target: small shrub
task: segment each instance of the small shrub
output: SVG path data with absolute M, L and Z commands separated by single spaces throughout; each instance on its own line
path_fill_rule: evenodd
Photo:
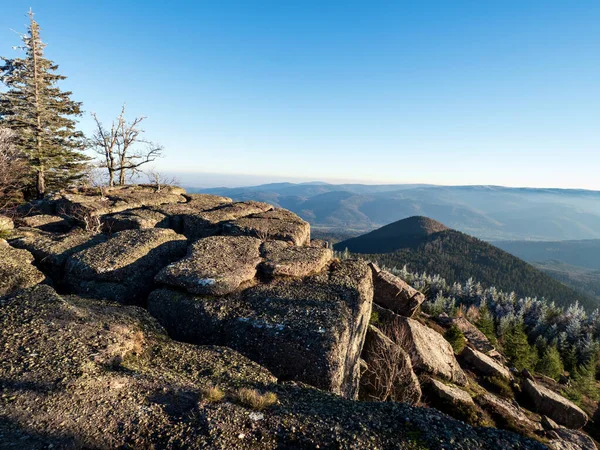
M 275 404 L 278 400 L 276 394 L 271 392 L 267 392 L 263 394 L 259 393 L 257 390 L 253 389 L 241 388 L 237 394 L 237 398 L 240 403 L 255 410 L 261 411 Z
M 457 325 L 452 325 L 444 334 L 444 338 L 450 343 L 453 349 L 455 354 L 460 354 L 466 345 L 466 340 L 462 332 Z
M 202 398 L 205 402 L 212 403 L 220 402 L 225 396 L 225 394 L 219 387 L 214 386 L 207 388 L 202 391 Z
M 372 325 L 376 326 L 379 322 L 379 316 L 377 312 L 372 312 L 370 317 L 369 324 Z

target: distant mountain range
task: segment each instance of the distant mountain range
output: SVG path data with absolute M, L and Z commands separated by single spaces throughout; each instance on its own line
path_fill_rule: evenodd
M 449 227 L 486 240 L 563 240 L 600 239 L 600 191 L 550 189 L 512 188 L 490 186 L 377 185 L 346 184 L 338 185 L 315 182 L 298 184 L 290 183 L 278 183 L 239 188 L 188 189 L 189 192 L 204 192 L 228 196 L 236 200 L 261 200 L 293 211 L 308 221 L 317 229 L 342 230 L 346 233 L 358 233 L 374 229 L 401 219 L 416 215 L 429 217 L 445 224 Z
M 477 280 L 485 287 L 494 287 L 507 292 L 513 291 L 520 296 L 543 297 L 565 307 L 577 301 L 590 310 L 600 306 L 596 298 L 570 288 L 522 260 L 488 243 L 458 231 L 453 230 L 434 220 L 423 217 L 412 217 L 392 223 L 363 235 L 336 243 L 334 249 L 341 251 L 347 249 L 353 253 L 358 253 L 387 266 L 401 268 L 406 264 L 411 272 L 438 274 L 451 283 L 458 282 L 463 283 L 470 278 Z

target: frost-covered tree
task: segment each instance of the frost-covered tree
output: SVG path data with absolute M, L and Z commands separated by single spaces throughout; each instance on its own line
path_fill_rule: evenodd
M 21 58 L 9 58 L 3 57 L 4 63 L 0 68 L 0 81 L 6 85 L 6 91 L 0 94 L 0 125 L 10 128 L 15 132 L 15 147 L 27 157 L 30 171 L 28 182 L 39 199 L 43 197 L 47 190 L 64 187 L 82 178 L 87 158 L 83 153 L 83 134 L 77 130 L 77 123 L 75 118 L 81 115 L 81 103 L 71 101 L 71 92 L 61 90 L 57 84 L 67 77 L 57 73 L 58 65 L 43 56 L 46 45 L 40 38 L 40 28 L 30 10 L 29 15 L 30 22 L 27 33 L 20 35 L 23 45 L 15 48 L 24 51 L 25 55 Z

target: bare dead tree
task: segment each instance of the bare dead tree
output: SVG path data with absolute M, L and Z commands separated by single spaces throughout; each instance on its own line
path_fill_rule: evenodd
M 361 379 L 361 383 L 368 387 L 369 395 L 372 399 L 380 401 L 390 401 L 416 403 L 420 397 L 420 393 L 411 381 L 413 376 L 412 369 L 407 355 L 400 344 L 405 338 L 405 332 L 393 321 L 382 326 L 380 331 L 389 339 L 375 339 L 367 349 L 367 359 L 368 368 Z
M 152 169 L 145 172 L 146 177 L 148 178 L 148 182 L 155 187 L 157 192 L 160 192 L 163 186 L 176 186 L 180 184 L 179 180 L 175 177 L 170 177 L 160 172 L 155 169 Z
M 19 152 L 13 144 L 14 132 L 7 128 L 0 127 L 0 211 L 7 213 L 13 207 L 22 200 L 22 194 L 24 178 L 28 171 L 27 161 L 24 155 Z
M 102 157 L 102 166 L 108 170 L 108 186 L 113 187 L 116 181 L 118 185 L 124 185 L 128 176 L 141 172 L 141 166 L 153 161 L 162 155 L 163 147 L 143 138 L 144 131 L 139 125 L 147 118 L 143 116 L 137 117 L 130 122 L 126 121 L 125 114 L 126 107 L 124 104 L 118 118 L 112 121 L 110 129 L 104 127 L 96 114 L 91 114 L 96 124 L 96 129 L 91 139 L 88 140 L 88 146 Z M 118 181 L 115 180 L 118 174 Z

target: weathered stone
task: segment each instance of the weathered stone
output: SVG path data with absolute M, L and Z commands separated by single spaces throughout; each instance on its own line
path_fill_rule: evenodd
M 469 347 L 465 347 L 461 355 L 464 360 L 480 374 L 486 376 L 503 378 L 507 381 L 511 379 L 510 371 L 490 357 L 480 352 Z
M 547 445 L 551 450 L 597 450 L 594 440 L 586 434 L 580 431 L 563 428 L 559 428 L 548 433 L 546 437 L 548 438 Z
M 33 256 L 28 251 L 11 247 L 5 240 L 0 239 L 0 296 L 2 296 L 23 288 L 28 288 L 44 281 L 45 275 L 31 264 L 34 260 Z
M 98 216 L 136 208 L 156 206 L 164 204 L 185 202 L 186 198 L 182 195 L 185 191 L 178 187 L 164 186 L 158 192 L 154 187 L 147 185 L 129 185 L 101 189 L 68 191 L 61 193 L 61 197 L 57 200 L 55 209 L 57 213 L 79 220 L 86 216 Z
M 533 403 L 537 412 L 546 415 L 558 423 L 567 427 L 576 429 L 581 428 L 588 422 L 588 415 L 576 405 L 562 396 L 539 384 L 529 379 L 524 379 L 522 383 L 522 389 L 529 397 Z
M 260 284 L 224 297 L 202 297 L 165 289 L 154 291 L 148 299 L 148 309 L 174 338 L 192 343 L 225 345 L 235 349 L 268 368 L 280 379 L 300 381 L 354 399 L 358 391 L 360 365 L 359 360 L 371 310 L 372 292 L 372 280 L 370 271 L 365 263 L 358 261 L 344 261 L 333 266 L 330 270 L 304 279 L 280 278 L 268 284 Z
M 68 287 L 76 293 L 84 295 L 129 303 L 141 303 L 154 286 L 153 279 L 157 272 L 166 265 L 182 257 L 185 253 L 187 242 L 184 236 L 176 234 L 172 229 L 147 229 L 145 230 L 128 230 L 117 233 L 107 241 L 72 255 L 68 258 L 65 269 L 65 280 Z
M 409 353 L 414 368 L 434 376 L 440 376 L 459 385 L 467 385 L 467 378 L 456 359 L 452 348 L 449 342 L 445 340 L 442 335 L 413 319 L 397 316 L 392 326 L 397 327 L 396 335 L 399 343 L 405 351 Z
M 487 354 L 495 349 L 494 347 L 490 342 L 488 338 L 474 325 L 470 321 L 463 317 L 452 319 L 452 324 L 456 325 L 461 331 L 469 343 L 470 343 L 480 352 Z
M 103 228 L 107 231 L 113 233 L 129 229 L 143 229 L 159 227 L 166 228 L 168 224 L 167 217 L 159 212 L 144 208 L 139 208 L 102 216 L 101 220 L 103 224 Z
M 496 396 L 487 392 L 477 396 L 475 400 L 484 410 L 490 414 L 498 424 L 516 430 L 528 432 L 541 430 L 542 426 L 530 419 L 514 400 L 510 401 Z
M 42 215 L 35 215 L 21 218 L 17 221 L 19 226 L 35 228 L 49 232 L 68 232 L 73 226 L 72 221 L 61 216 L 41 214 Z
M 307 245 L 311 247 L 321 248 L 325 248 L 326 249 L 330 248 L 329 242 L 324 240 L 318 239 L 312 239 Z
M 431 408 L 423 408 L 395 402 L 354 402 L 296 382 L 278 382 L 268 371 L 228 347 L 190 345 L 172 340 L 144 309 L 100 302 L 71 295 L 60 297 L 49 286 L 39 285 L 0 300 L 0 411 L 0 449 L 182 449 L 240 450 L 245 449 L 413 449 L 418 448 L 464 450 L 545 450 L 543 443 L 490 427 L 472 427 Z M 261 413 L 235 399 L 242 387 L 277 396 L 278 403 Z M 222 401 L 212 402 L 206 395 L 216 388 L 229 395 Z
M 364 400 L 387 401 L 403 402 L 413 404 L 419 403 L 421 396 L 421 388 L 417 377 L 412 369 L 412 365 L 409 355 L 400 347 L 374 326 L 370 325 L 367 332 L 363 349 L 362 355 L 367 367 L 361 378 L 360 398 Z
M 458 406 L 469 408 L 474 408 L 475 404 L 471 396 L 465 391 L 455 386 L 448 385 L 436 379 L 430 378 L 427 383 L 429 392 L 435 396 L 439 400 L 448 404 Z
M 543 415 L 542 414 L 541 422 L 540 422 L 543 429 L 548 431 L 560 428 L 561 426 L 547 416 Z
M 271 210 L 273 207 L 266 203 L 249 201 L 247 202 L 239 202 L 227 204 L 205 211 L 194 213 L 190 213 L 183 216 L 183 232 L 189 239 L 193 240 L 217 234 L 221 232 L 223 223 L 229 221 L 235 220 L 239 218 Z
M 333 258 L 333 253 L 330 249 L 314 247 L 298 247 L 284 241 L 267 241 L 261 247 L 261 253 L 265 260 L 260 266 L 261 271 L 272 276 L 290 276 L 301 277 L 321 271 Z
M 0 215 L 0 232 L 14 229 L 14 224 L 12 219 L 6 216 L 2 215 Z
M 188 202 L 184 203 L 165 204 L 152 207 L 153 210 L 165 215 L 169 218 L 169 227 L 173 229 L 179 233 L 183 233 L 183 225 L 185 217 L 199 212 L 206 211 L 232 203 L 231 198 L 206 194 L 188 194 L 184 196 Z
M 280 240 L 290 242 L 298 246 L 310 243 L 310 225 L 295 214 L 289 211 L 282 209 L 276 209 L 267 212 L 254 214 L 223 224 L 223 233 L 234 235 L 247 235 L 257 237 L 263 240 Z
M 400 315 L 408 317 L 413 317 L 421 304 L 425 300 L 425 296 L 421 293 L 396 276 L 385 270 L 380 270 L 375 264 L 370 263 L 371 270 L 373 271 L 374 289 L 374 303 L 375 303 Z
M 19 228 L 15 234 L 15 238 L 10 241 L 12 246 L 27 250 L 32 253 L 38 266 L 54 280 L 60 286 L 64 272 L 64 266 L 67 258 L 71 255 L 105 241 L 108 236 L 101 234 L 92 234 L 76 228 L 69 233 L 63 234 L 59 234 L 47 232 L 32 228 Z
M 207 295 L 225 295 L 237 289 L 240 285 L 253 279 L 256 274 L 256 268 L 261 260 L 259 254 L 260 240 L 245 236 L 213 236 L 198 240 L 190 246 L 186 257 L 162 269 L 154 279 L 158 282 L 185 289 L 192 294 Z

